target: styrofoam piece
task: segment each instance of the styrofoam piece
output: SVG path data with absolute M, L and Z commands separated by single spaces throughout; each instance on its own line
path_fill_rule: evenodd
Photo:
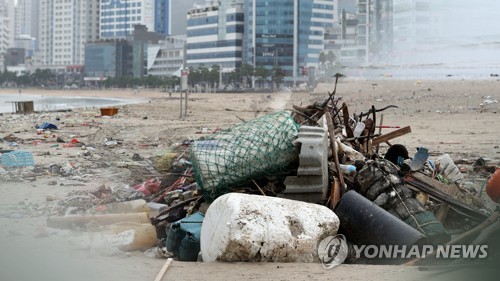
M 299 167 L 297 171 L 297 176 L 288 176 L 285 181 L 286 189 L 283 194 L 278 196 L 292 199 L 299 198 L 304 199 L 300 201 L 317 202 L 326 199 L 328 191 L 328 142 L 327 133 L 322 127 L 301 126 L 299 130 L 298 137 L 294 142 L 295 145 L 301 143 L 301 149 L 299 157 Z
M 449 154 L 443 154 L 436 160 L 436 164 L 439 165 L 439 166 L 442 171 L 441 173 L 447 177 L 449 179 L 454 182 L 458 184 L 461 184 L 464 179 L 464 177 L 457 166 L 454 163 L 452 159 Z
M 230 193 L 219 197 L 211 204 L 206 213 L 201 232 L 201 253 L 204 261 L 249 262 L 319 262 L 317 251 L 317 246 L 320 240 L 328 236 L 335 235 L 339 227 L 339 220 L 335 213 L 325 206 L 280 198 L 234 193 Z

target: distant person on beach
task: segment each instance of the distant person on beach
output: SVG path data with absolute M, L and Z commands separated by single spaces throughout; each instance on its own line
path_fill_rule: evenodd
M 21 96 L 22 91 L 23 90 L 19 89 L 19 93 Z

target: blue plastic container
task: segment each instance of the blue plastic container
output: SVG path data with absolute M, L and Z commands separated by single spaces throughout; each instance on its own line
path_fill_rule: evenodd
M 27 151 L 18 150 L 3 154 L 1 156 L 0 162 L 2 166 L 7 167 L 22 167 L 35 166 L 35 162 L 32 153 Z
M 200 251 L 200 236 L 201 228 L 204 217 L 202 213 L 198 212 L 171 224 L 167 236 L 166 244 L 167 250 L 175 254 L 182 261 L 197 261 L 198 254 Z

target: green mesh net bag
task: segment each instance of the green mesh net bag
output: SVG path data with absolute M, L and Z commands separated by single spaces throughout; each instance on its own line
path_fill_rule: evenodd
M 230 192 L 232 188 L 247 184 L 253 179 L 257 179 L 268 176 L 278 176 L 283 174 L 289 164 L 298 158 L 298 150 L 292 143 L 297 137 L 299 125 L 295 123 L 291 116 L 286 112 L 277 112 L 236 126 L 228 130 L 221 131 L 202 140 L 195 141 L 190 147 L 189 151 L 197 184 L 204 192 L 205 199 L 210 202 L 221 195 Z

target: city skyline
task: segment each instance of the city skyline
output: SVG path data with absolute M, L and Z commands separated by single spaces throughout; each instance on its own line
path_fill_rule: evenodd
M 500 32 L 495 28 L 500 22 L 494 11 L 500 10 L 500 2 L 493 0 L 481 0 L 477 6 L 463 0 L 450 2 L 443 0 L 311 0 L 307 1 L 287 0 L 218 1 L 132 0 L 128 1 L 116 0 L 62 2 L 54 0 L 2 0 L 3 14 L 0 31 L 7 40 L 0 41 L 1 62 L 17 63 L 18 59 L 3 57 L 18 52 L 14 49 L 7 54 L 9 48 L 24 49 L 26 60 L 19 60 L 18 64 L 25 65 L 25 69 L 33 71 L 36 67 L 62 68 L 69 66 L 85 67 L 85 45 L 108 39 L 130 40 L 136 25 L 144 25 L 149 32 L 160 31 L 165 41 L 169 35 L 186 36 L 185 56 L 182 56 L 184 67 L 216 64 L 228 73 L 236 70 L 244 64 L 263 67 L 270 70 L 278 66 L 284 71 L 287 83 L 308 82 L 307 76 L 327 75 L 325 71 L 333 65 L 341 67 L 417 65 L 445 65 L 465 67 L 476 65 L 500 65 Z M 142 48 L 144 58 L 134 55 L 138 59 L 150 69 L 158 58 L 148 53 L 147 41 Z M 240 19 L 236 21 L 227 19 L 224 11 L 236 5 L 241 5 Z M 210 18 L 202 12 L 196 15 L 196 22 L 188 12 L 206 7 L 218 7 Z M 163 50 L 167 45 L 158 44 L 156 54 L 169 53 Z M 216 20 L 207 25 L 201 19 Z M 16 3 L 17 8 L 14 13 L 10 3 Z M 23 67 L 8 66 L 20 72 Z

